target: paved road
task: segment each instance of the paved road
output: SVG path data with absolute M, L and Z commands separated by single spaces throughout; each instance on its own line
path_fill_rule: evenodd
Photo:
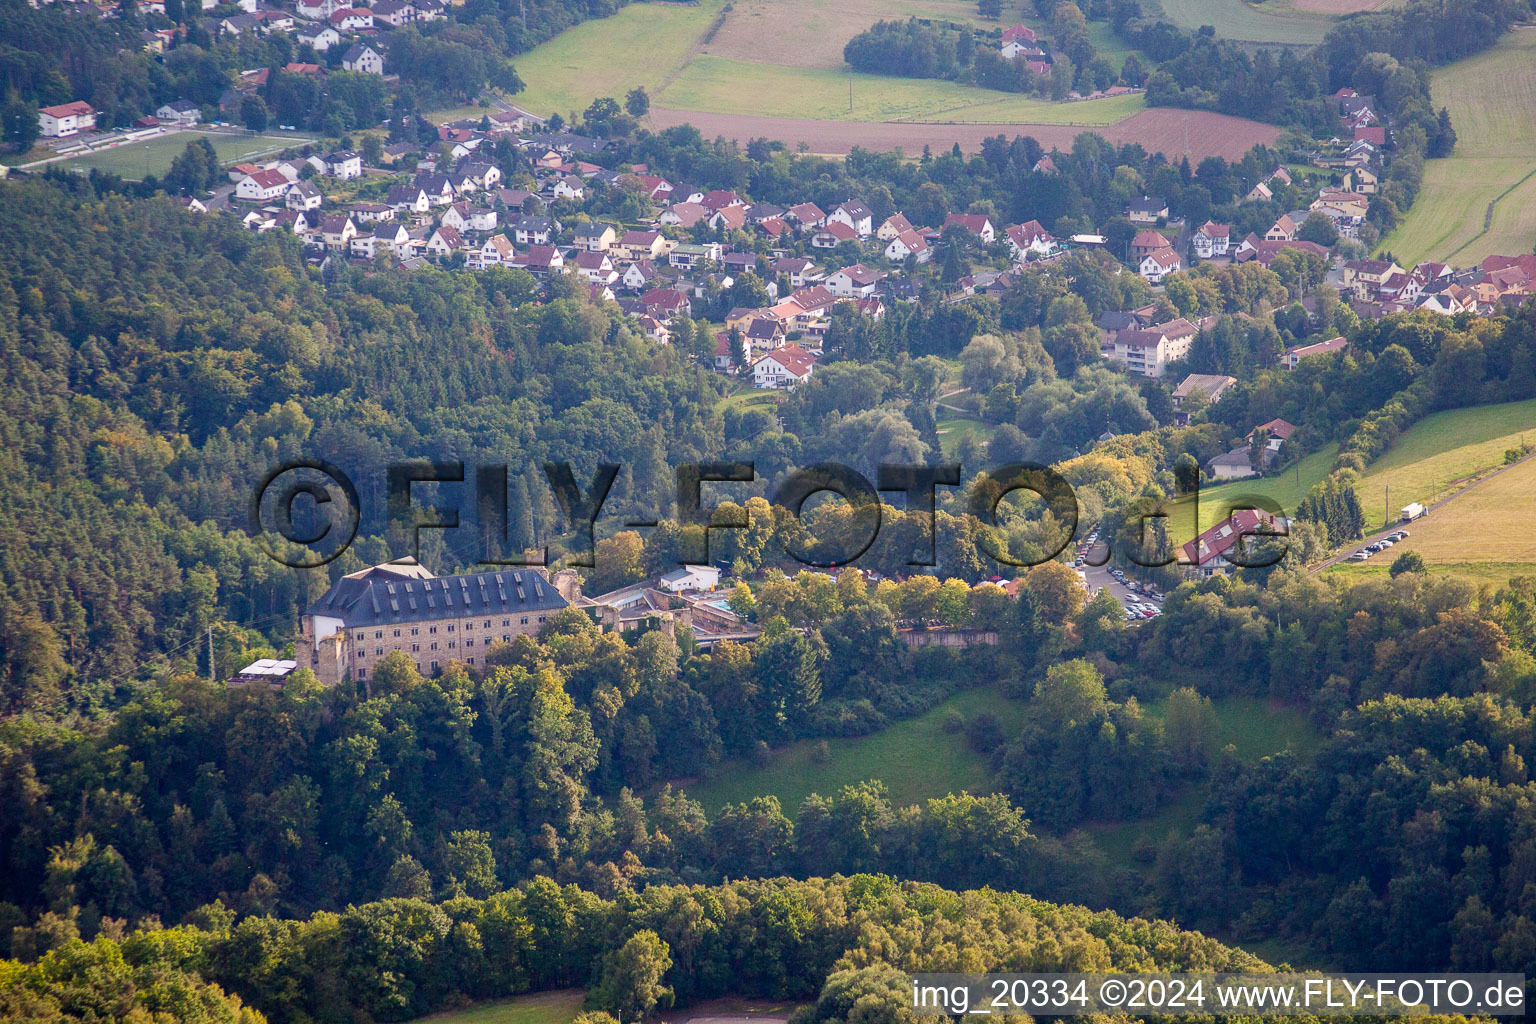
M 1342 550 L 1334 556 L 1310 569 L 1310 573 L 1317 573 L 1328 567 L 1341 562 L 1367 545 L 1383 538 L 1406 525 L 1411 532 L 1413 524 L 1389 523 L 1385 528 Z M 1502 467 L 1484 476 L 1429 506 L 1426 515 L 1432 515 L 1443 507 L 1465 495 L 1473 489 L 1531 459 L 1536 458 L 1535 453 Z

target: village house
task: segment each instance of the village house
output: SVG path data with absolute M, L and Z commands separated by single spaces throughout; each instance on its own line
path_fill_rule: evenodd
M 40 108 L 38 113 L 40 133 L 44 138 L 63 138 L 95 129 L 96 110 L 89 104 L 83 101 L 75 101 L 68 103 Z
M 324 53 L 333 46 L 341 44 L 341 36 L 335 29 L 326 24 L 314 24 L 300 27 L 295 35 L 299 45 L 308 44 L 318 53 Z
M 629 230 L 617 241 L 617 248 L 621 258 L 631 260 L 655 260 L 667 252 L 667 240 L 660 232 L 643 230 Z
M 688 296 L 677 290 L 670 288 L 656 288 L 643 294 L 639 301 L 646 312 L 654 317 L 670 320 L 673 316 L 691 316 L 691 302 Z
M 1293 241 L 1300 226 L 1287 214 L 1282 214 L 1271 228 L 1264 235 L 1264 241 Z
M 722 254 L 722 247 L 717 243 L 682 243 L 673 247 L 668 256 L 668 265 L 679 269 L 690 270 L 705 264 L 719 262 Z
M 1302 359 L 1316 356 L 1320 356 L 1340 351 L 1347 347 L 1347 340 L 1342 337 L 1336 337 L 1325 341 L 1295 346 L 1285 350 L 1280 361 L 1280 365 L 1287 369 L 1295 369 Z
M 617 239 L 617 233 L 612 225 L 592 222 L 585 222 L 574 227 L 574 244 L 581 250 L 594 253 L 608 251 Z
M 891 239 L 884 251 L 885 258 L 893 263 L 911 258 L 918 263 L 927 263 L 932 254 L 927 242 L 913 230 L 908 229 Z
M 740 230 L 746 226 L 746 209 L 738 205 L 724 206 L 717 210 L 708 218 L 707 222 L 710 227 L 718 231 L 727 231 Z
M 866 298 L 873 295 L 883 273 L 869 268 L 859 262 L 841 269 L 828 276 L 825 283 L 826 289 L 835 296 L 843 298 Z
M 1190 374 L 1184 378 L 1172 393 L 1172 403 L 1180 424 L 1187 423 L 1189 412 L 1187 407 L 1191 400 L 1203 400 L 1205 405 L 1212 405 L 1218 402 L 1228 389 L 1236 384 L 1236 379 L 1232 376 L 1213 374 Z
M 326 20 L 334 28 L 341 33 L 347 33 L 356 32 L 363 29 L 372 29 L 374 25 L 372 13 L 368 8 L 341 8 L 332 12 Z
M 277 169 L 261 169 L 237 182 L 234 195 L 237 201 L 262 204 L 282 199 L 290 185 L 290 180 Z
M 898 237 L 901 233 L 915 230 L 906 217 L 899 212 L 893 214 L 884 221 L 875 232 L 875 236 L 878 240 L 888 243 Z
M 985 244 L 991 245 L 996 239 L 995 230 L 989 219 L 984 215 L 960 214 L 950 214 L 945 217 L 944 226 L 958 225 L 977 237 Z
M 322 158 L 327 176 L 341 180 L 351 180 L 361 177 L 363 173 L 361 157 L 356 151 L 348 150 L 339 150 L 327 154 Z
M 564 273 L 566 265 L 564 256 L 555 246 L 535 245 L 530 247 L 522 254 L 513 258 L 510 265 L 515 268 L 525 269 L 538 278 L 545 279 L 556 273 Z
M 156 118 L 163 124 L 187 127 L 198 124 L 201 118 L 201 109 L 198 104 L 186 99 L 180 99 L 161 105 L 155 112 Z
M 839 205 L 832 213 L 827 215 L 826 222 L 829 226 L 834 223 L 840 223 L 852 229 L 858 237 L 866 237 L 873 233 L 872 213 L 866 205 L 858 200 L 852 199 Z
M 608 252 L 579 251 L 575 256 L 574 266 L 577 272 L 586 278 L 589 283 L 608 287 L 619 280 L 619 275 L 615 269 Z
M 1211 325 L 1211 317 L 1196 325 L 1182 318 L 1142 329 L 1133 318 L 1114 320 L 1118 328 L 1106 333 L 1101 342 L 1101 354 L 1105 359 L 1119 361 L 1132 373 L 1153 378 L 1162 378 L 1169 363 L 1187 358 L 1191 345 L 1201 329 Z M 1118 318 L 1125 318 L 1125 314 L 1114 314 Z
M 1267 534 L 1286 534 L 1289 526 L 1288 520 L 1260 510 L 1238 509 L 1225 519 L 1182 546 L 1180 563 L 1187 577 L 1197 579 L 1228 574 L 1251 557 L 1245 553 L 1259 543 L 1259 538 Z
M 322 218 L 319 229 L 322 243 L 327 250 L 335 252 L 348 252 L 351 240 L 358 235 L 357 227 L 348 215 L 336 214 Z
M 796 344 L 787 344 L 762 356 L 751 364 L 754 387 L 789 390 L 808 379 L 817 359 Z
M 323 199 L 322 194 L 312 183 L 301 181 L 289 185 L 285 193 L 285 204 L 289 210 L 308 211 L 316 210 L 322 205 Z
M 456 228 L 443 224 L 434 229 L 428 238 L 425 247 L 427 255 L 437 261 L 441 261 L 466 248 L 463 237 Z
M 559 229 L 550 217 L 526 215 L 519 218 L 513 226 L 515 240 L 519 246 L 550 245 L 552 232 Z
M 1182 262 L 1177 252 L 1171 248 L 1166 247 L 1144 256 L 1139 265 L 1139 272 L 1150 284 L 1161 284 L 1166 276 L 1182 269 Z
M 1036 220 L 1031 220 L 1022 224 L 1007 228 L 1005 234 L 1015 261 L 1024 262 L 1031 257 L 1044 257 L 1050 255 L 1060 248 L 1056 239 Z
M 365 74 L 382 75 L 384 71 L 384 60 L 382 55 L 369 44 L 354 44 L 343 54 L 342 65 L 345 70 Z
M 776 259 L 770 263 L 770 270 L 774 275 L 787 277 L 791 288 L 796 289 L 802 288 L 815 281 L 821 279 L 818 266 L 815 262 L 807 258 L 786 256 Z
M 841 220 L 828 220 L 823 227 L 817 230 L 810 239 L 810 244 L 813 248 L 832 249 L 846 242 L 857 242 L 859 237 L 856 230 Z
M 1156 224 L 1160 220 L 1165 220 L 1169 215 L 1169 210 L 1166 202 L 1144 196 L 1129 203 L 1126 209 L 1126 216 L 1133 224 L 1144 225 Z
M 1135 235 L 1130 243 L 1129 256 L 1131 262 L 1139 264 L 1141 260 L 1152 253 L 1169 247 L 1168 239 L 1159 232 L 1151 230 L 1141 230 Z
M 396 185 L 391 187 L 386 197 L 386 204 L 395 210 L 420 215 L 426 214 L 431 208 L 431 200 L 425 190 L 418 185 Z
M 648 259 L 640 259 L 630 264 L 625 270 L 621 278 L 621 283 L 624 288 L 632 292 L 641 292 L 650 289 L 659 278 L 660 274 L 653 262 Z
M 1207 259 L 1227 255 L 1230 247 L 1230 226 L 1207 221 L 1192 236 L 1191 242 L 1194 255 L 1202 259 Z
M 675 203 L 656 218 L 659 224 L 689 229 L 710 215 L 711 211 L 699 204 L 684 201 L 679 203 Z
M 797 226 L 800 230 L 815 230 L 826 223 L 826 215 L 816 204 L 808 202 L 789 207 L 784 216 L 786 221 Z
M 478 247 L 472 247 L 466 255 L 465 266 L 470 269 L 480 269 L 499 266 L 511 266 L 516 256 L 516 252 L 510 240 L 504 235 L 496 234 L 489 237 Z
M 393 208 L 385 204 L 375 203 L 357 203 L 351 205 L 347 210 L 357 223 L 374 223 L 393 220 L 395 216 L 395 212 Z
M 1388 278 L 1404 272 L 1395 262 L 1371 259 L 1347 260 L 1342 267 L 1342 286 L 1357 299 L 1364 301 L 1374 299 L 1382 285 Z
M 417 11 L 412 5 L 401 0 L 376 0 L 369 9 L 376 23 L 381 22 L 392 27 L 400 27 L 417 19 Z

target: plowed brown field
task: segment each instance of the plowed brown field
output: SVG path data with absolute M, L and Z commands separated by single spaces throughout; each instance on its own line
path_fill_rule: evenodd
M 1069 149 L 1075 136 L 1084 131 L 1095 131 L 1114 144 L 1138 143 L 1150 152 L 1161 152 L 1174 160 L 1187 154 L 1194 161 L 1211 155 L 1236 160 L 1258 143 L 1273 144 L 1280 133 L 1276 126 L 1215 113 L 1159 108 L 1143 110 L 1113 125 L 1091 128 L 1064 125 L 992 123 L 978 124 L 819 121 L 653 108 L 649 118 L 658 129 L 690 122 L 707 138 L 721 136 L 743 142 L 760 137 L 781 140 L 793 148 L 803 141 L 812 153 L 845 155 L 854 145 L 874 150 L 900 149 L 915 156 L 926 144 L 935 150 L 947 149 L 958 142 L 963 152 L 979 151 L 983 139 L 992 136 L 1033 136 L 1045 149 Z

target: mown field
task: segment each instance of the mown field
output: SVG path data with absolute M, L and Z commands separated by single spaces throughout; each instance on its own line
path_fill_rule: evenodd
M 516 59 L 516 68 L 527 85 L 517 103 L 539 112 L 578 113 L 599 96 L 621 98 L 635 86 L 645 86 L 658 110 L 841 121 L 946 120 L 1095 127 L 1114 124 L 1145 108 L 1140 96 L 1062 104 L 948 82 L 852 73 L 842 60 L 842 48 L 851 37 L 881 19 L 916 17 L 982 24 L 971 0 L 745 0 L 727 5 L 723 0 L 702 0 L 697 4 L 636 3 L 611 17 L 583 23 Z M 1105 50 L 1120 61 L 1127 51 L 1099 26 Z
M 1526 461 L 1478 484 L 1466 494 L 1410 526 L 1410 537 L 1373 559 L 1384 566 L 1402 552 L 1418 552 L 1429 565 L 1455 567 L 1457 572 L 1466 572 L 1465 566 L 1487 564 L 1499 578 L 1536 571 L 1536 506 L 1531 497 L 1536 494 L 1536 460 Z
M 1470 266 L 1490 254 L 1511 255 L 1530 252 L 1536 240 L 1536 91 L 1536 26 L 1516 29 L 1491 50 L 1435 71 L 1431 85 L 1434 104 L 1449 109 L 1459 140 L 1451 157 L 1427 162 L 1421 193 L 1401 224 L 1381 245 L 1408 266 L 1424 258 Z M 1492 215 L 1488 218 L 1489 203 L 1494 203 Z
M 85 170 L 95 168 L 118 175 L 129 180 L 140 180 L 150 174 L 160 176 L 168 171 L 174 159 L 183 152 L 187 144 L 200 137 L 209 140 L 222 163 L 232 164 L 270 155 L 291 146 L 300 146 L 309 140 L 307 136 L 293 134 L 248 136 L 205 132 L 181 131 L 69 159 L 62 164 L 72 169 Z
M 1161 5 L 1169 20 L 1181 27 L 1193 30 L 1205 25 L 1214 27 L 1218 36 L 1236 41 L 1275 44 L 1316 45 L 1332 24 L 1335 14 L 1347 12 L 1322 9 L 1329 5 L 1310 0 L 1289 3 L 1284 0 L 1270 0 L 1264 3 L 1251 3 L 1244 0 L 1161 0 Z M 1336 5 L 1358 10 L 1360 0 L 1333 0 Z
M 586 993 L 579 990 L 560 990 L 477 1004 L 462 1010 L 431 1015 L 418 1020 L 434 1024 L 569 1024 L 580 1011 Z
M 762 768 L 745 759 L 727 761 L 712 780 L 677 783 L 712 814 L 725 805 L 743 802 L 760 795 L 777 795 L 786 814 L 793 816 L 805 798 L 813 793 L 832 794 L 845 786 L 876 778 L 886 783 L 893 803 L 904 806 L 964 790 L 976 793 L 993 791 L 987 757 L 970 750 L 963 734 L 944 731 L 944 723 L 952 711 L 967 719 L 986 711 L 996 715 L 1009 734 L 1021 726 L 1025 704 L 1007 699 L 996 686 L 966 690 L 923 715 L 896 723 L 870 736 L 826 739 L 829 757 L 819 758 L 820 740 L 804 740 L 774 751 L 771 762 Z
M 1394 518 L 1401 507 L 1416 501 L 1427 505 L 1459 488 L 1467 479 L 1503 465 L 1505 451 L 1524 443 L 1536 443 L 1536 400 L 1452 410 L 1427 417 L 1408 430 L 1390 450 L 1369 466 L 1356 489 L 1365 514 L 1368 532 L 1380 529 L 1388 518 L 1387 488 L 1391 489 L 1390 512 Z

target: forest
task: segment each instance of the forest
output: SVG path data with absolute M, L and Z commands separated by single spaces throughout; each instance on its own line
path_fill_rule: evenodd
M 797 1023 L 901 1019 L 902 979 L 915 967 L 1262 967 L 1232 944 L 1282 938 L 1339 967 L 1536 971 L 1530 760 L 1536 757 L 1536 582 L 1478 587 L 1415 570 L 1356 583 L 1306 574 L 1305 563 L 1354 529 L 1345 495 L 1357 473 L 1428 412 L 1536 396 L 1536 311 L 1489 319 L 1409 314 L 1364 322 L 1320 284 L 1324 266 L 1304 257 L 1176 274 L 1158 297 L 1107 254 L 1073 254 L 984 297 L 895 308 L 877 322 L 839 312 L 816 374 L 772 411 L 728 404 L 707 324 L 682 320 L 662 347 L 568 280 L 542 287 L 524 272 L 309 265 L 295 238 L 188 212 L 151 183 L 55 174 L 0 185 L 0 505 L 0 903 L 0 1014 L 8 1019 L 401 1020 L 491 997 L 579 985 L 595 1013 L 638 1014 L 723 994 L 803 1001 Z M 431 679 L 397 658 L 365 686 L 321 687 L 303 670 L 276 691 L 210 683 L 254 658 L 287 653 L 299 613 L 342 574 L 392 557 L 408 539 L 385 519 L 383 464 L 403 457 L 511 464 L 512 544 L 568 554 L 574 541 L 536 467 L 563 460 L 585 481 L 601 460 L 624 463 L 584 581 L 592 593 L 656 575 L 698 537 L 671 515 L 674 466 L 712 459 L 753 460 L 759 480 L 730 494 L 749 526 L 711 535 L 735 578 L 730 607 L 764 628 L 760 640 L 699 650 L 686 630 L 623 639 L 575 613 Z M 946 489 L 939 503 L 932 569 L 913 572 L 922 519 L 894 506 L 861 572 L 801 573 L 786 548 L 843 541 L 855 528 L 843 505 L 823 504 L 799 521 L 765 499 L 788 470 L 832 458 L 858 467 L 941 458 L 936 402 L 958 380 L 996 434 L 952 448 L 967 473 L 1007 460 L 1053 462 L 1123 560 L 1139 543 L 1136 512 L 1178 495 L 1189 470 L 1275 416 L 1298 424 L 1294 452 L 1340 449 L 1278 564 L 1173 589 L 1159 618 L 1131 628 L 1107 594 L 1088 601 L 1066 564 L 1042 560 L 1069 527 L 1050 511 L 1020 504 L 993 527 Z M 1234 202 L 1277 163 L 1270 151 L 1191 167 L 1084 134 L 1047 175 L 1034 140 L 995 138 L 976 156 L 853 153 L 842 162 L 704 139 L 690 128 L 626 136 L 619 157 L 772 202 L 864 198 L 879 217 L 899 209 L 928 226 L 957 209 L 1126 234 L 1115 214 L 1150 185 L 1189 217 L 1204 209 L 1259 229 L 1301 191 L 1244 210 Z M 953 724 L 987 769 L 987 789 L 904 805 L 873 779 L 784 806 L 771 795 L 708 809 L 688 792 L 728 761 L 763 763 L 787 744 L 868 735 L 928 711 L 985 679 L 1021 708 L 1016 727 L 984 712 Z M 354 549 L 319 571 L 282 568 L 244 530 L 248 489 L 277 460 L 316 452 L 348 468 L 363 489 L 364 525 Z M 1229 396 L 1176 426 L 1167 382 L 1132 380 L 1098 358 L 1098 316 L 1139 305 L 1215 321 L 1173 370 L 1237 376 Z M 1322 739 L 1315 755 L 1244 760 L 1220 740 L 1213 700 L 1266 699 L 1305 715 Z M 1147 820 L 1177 804 L 1189 826 L 1114 863 L 1085 836 L 1090 826 Z M 1307 293 L 1348 352 L 1280 371 L 1282 347 L 1317 330 L 1298 300 Z M 909 649 L 899 632 L 913 623 L 996 633 L 995 646 Z M 440 573 L 474 564 L 474 538 L 429 533 L 422 555 Z M 952 238 L 945 261 L 993 258 Z M 728 309 L 739 296 L 717 288 L 704 308 Z

